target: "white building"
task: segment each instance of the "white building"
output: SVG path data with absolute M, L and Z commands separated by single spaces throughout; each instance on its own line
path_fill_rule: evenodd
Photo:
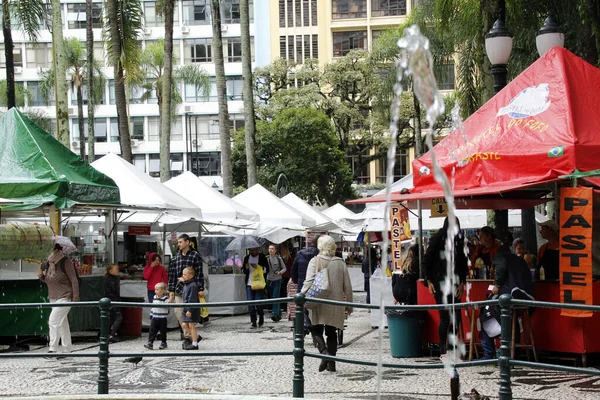
M 211 88 L 209 96 L 204 97 L 191 85 L 181 85 L 180 90 L 183 100 L 172 128 L 171 145 L 171 169 L 173 177 L 187 169 L 204 178 L 207 183 L 222 186 L 217 100 L 214 64 L 212 60 L 212 34 L 210 0 L 176 0 L 174 21 L 174 54 L 179 60 L 179 65 L 197 63 L 211 75 Z M 37 44 L 32 44 L 13 21 L 13 32 L 16 82 L 24 84 L 33 97 L 26 106 L 44 110 L 51 118 L 55 118 L 54 101 L 46 102 L 39 90 L 40 74 L 52 64 L 52 41 L 50 31 L 43 26 Z M 232 129 L 238 129 L 244 125 L 242 93 L 241 39 L 240 26 L 239 0 L 222 0 L 222 27 L 228 102 Z M 156 98 L 142 102 L 138 93 L 131 93 L 130 104 L 131 133 L 134 165 L 152 176 L 159 176 L 159 112 Z M 95 58 L 101 62 L 108 80 L 102 104 L 98 105 L 95 114 L 95 153 L 99 157 L 110 152 L 120 153 L 114 91 L 113 67 L 108 65 L 102 42 L 102 1 L 95 1 L 94 22 Z M 86 35 L 86 6 L 84 0 L 61 0 L 64 37 L 76 37 L 85 43 Z M 156 15 L 156 1 L 142 1 L 145 28 L 140 38 L 142 46 L 164 37 L 164 21 Z M 69 88 L 70 147 L 74 152 L 79 153 L 79 136 L 76 93 Z M 252 38 L 252 49 L 261 47 L 258 43 L 254 43 L 254 6 L 250 0 L 250 34 Z M 6 79 L 4 48 L 2 43 L 0 50 L 0 79 Z M 87 105 L 83 114 L 87 117 Z M 267 42 L 262 48 L 269 48 Z M 88 96 L 84 89 L 84 99 Z

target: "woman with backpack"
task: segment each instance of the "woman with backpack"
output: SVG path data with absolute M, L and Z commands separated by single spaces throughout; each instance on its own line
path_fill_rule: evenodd
M 72 262 L 63 254 L 61 245 L 57 243 L 54 248 L 48 259 L 37 272 L 39 279 L 46 283 L 48 290 L 48 294 L 50 303 L 66 303 L 74 301 L 79 301 L 79 286 L 75 269 Z M 72 344 L 69 324 L 67 317 L 71 307 L 53 307 L 48 320 L 49 332 L 49 353 L 56 353 L 59 349 L 59 340 L 62 345 L 62 353 L 70 353 Z

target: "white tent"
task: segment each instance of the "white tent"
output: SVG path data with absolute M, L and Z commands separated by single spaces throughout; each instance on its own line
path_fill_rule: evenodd
M 260 222 L 255 230 L 248 230 L 244 229 L 243 232 L 253 234 L 265 238 L 274 243 L 280 243 L 290 238 L 301 234 L 305 229 L 316 225 L 316 220 L 297 211 L 260 185 L 261 184 L 257 184 L 234 197 L 234 201 L 248 208 L 256 213 L 260 216 Z
M 158 181 L 146 174 L 140 171 L 117 155 L 109 153 L 91 164 L 96 169 L 113 179 L 119 188 L 121 199 L 123 205 L 158 209 L 154 211 L 146 211 L 132 212 L 130 217 L 122 218 L 123 224 L 128 225 L 139 223 L 148 223 L 179 224 L 189 220 L 202 221 L 202 212 L 199 208 Z
M 321 212 L 325 215 L 335 221 L 342 219 L 348 219 L 356 216 L 356 214 L 341 204 L 338 203 Z
M 315 220 L 316 226 L 312 228 L 316 230 L 328 231 L 332 230 L 339 229 L 339 226 L 330 218 L 303 200 L 293 193 L 290 193 L 280 199 L 294 209 Z
M 232 200 L 207 184 L 192 173 L 187 171 L 180 175 L 171 179 L 164 183 L 164 185 L 188 200 L 202 210 L 202 216 L 205 222 L 227 225 L 240 226 L 246 226 L 258 222 L 260 219 L 257 213 L 238 203 Z

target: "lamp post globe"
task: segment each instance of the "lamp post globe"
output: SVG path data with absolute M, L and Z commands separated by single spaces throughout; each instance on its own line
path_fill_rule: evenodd
M 513 36 L 511 32 L 507 29 L 503 18 L 499 18 L 495 22 L 492 28 L 485 37 L 485 41 L 486 53 L 492 65 L 491 68 L 491 73 L 494 78 L 494 92 L 497 93 L 506 86 L 507 80 L 507 69 L 506 65 L 512 51 Z
M 542 56 L 550 49 L 555 46 L 564 47 L 564 33 L 558 24 L 550 14 L 545 20 L 544 23 L 540 29 L 536 34 L 536 45 L 539 55 Z

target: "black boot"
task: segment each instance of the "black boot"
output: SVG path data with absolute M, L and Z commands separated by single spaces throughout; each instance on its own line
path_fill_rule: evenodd
M 327 368 L 326 366 L 327 371 L 334 372 L 336 372 L 336 366 L 335 361 L 328 361 L 327 364 Z
M 321 354 L 328 354 L 326 345 L 325 342 L 324 336 L 313 333 L 313 342 L 316 344 L 317 348 Z M 319 367 L 319 372 L 323 372 L 327 367 L 328 360 L 322 359 L 320 364 Z

